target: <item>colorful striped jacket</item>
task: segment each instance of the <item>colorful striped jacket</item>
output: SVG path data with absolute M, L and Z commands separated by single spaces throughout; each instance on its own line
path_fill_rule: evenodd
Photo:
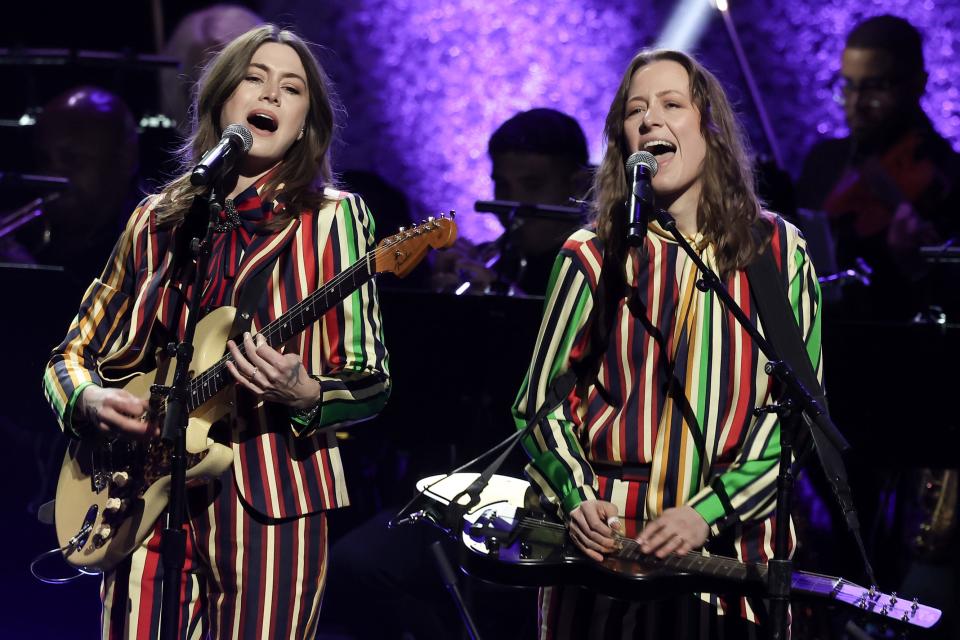
M 235 478 L 242 498 L 257 511 L 272 518 L 298 516 L 349 504 L 342 465 L 333 428 L 371 418 L 385 405 L 391 387 L 375 283 L 368 282 L 285 346 L 301 355 L 307 371 L 320 377 L 323 406 L 307 431 L 291 420 L 287 407 L 257 400 L 244 392 L 238 393 L 238 408 L 232 430 Z M 158 196 L 149 196 L 135 209 L 101 276 L 90 285 L 63 342 L 54 350 L 44 375 L 44 391 L 63 428 L 72 433 L 71 416 L 83 387 L 121 381 L 135 371 L 150 369 L 153 349 L 150 335 L 170 283 L 173 231 L 157 227 L 155 211 Z M 279 232 L 255 234 L 240 263 L 230 304 L 235 306 L 243 286 L 265 265 L 274 264 L 262 302 L 252 318 L 251 331 L 255 333 L 375 247 L 374 221 L 360 197 L 327 189 L 325 205 L 317 211 L 304 211 Z M 274 202 L 274 212 L 284 205 Z
M 714 295 L 697 289 L 697 267 L 662 228 L 653 222 L 646 237 L 647 259 L 638 260 L 632 251 L 627 260 L 627 284 L 636 290 L 632 313 L 625 299 L 621 301 L 597 380 L 606 393 L 598 392 L 597 383 L 587 388 L 585 399 L 572 392 L 523 442 L 530 459 L 526 473 L 560 514 L 568 513 L 582 501 L 599 497 L 613 501 L 627 518 L 651 519 L 669 507 L 689 503 L 717 533 L 724 525 L 765 519 L 773 511 L 779 446 L 779 424 L 773 413 L 754 418 L 752 409 L 772 402 L 770 377 L 764 372 L 765 358 Z M 550 383 L 584 355 L 590 335 L 589 321 L 603 258 L 603 250 L 595 233 L 584 229 L 572 235 L 563 247 L 553 269 L 533 359 L 512 411 L 520 429 L 543 403 Z M 814 368 L 821 375 L 820 286 L 797 228 L 776 216 L 765 214 L 774 227 L 771 247 Z M 728 291 L 755 323 L 758 316 L 745 272 L 739 271 L 725 280 Z M 711 245 L 700 254 L 709 267 L 717 268 Z M 668 392 L 670 377 L 681 394 Z

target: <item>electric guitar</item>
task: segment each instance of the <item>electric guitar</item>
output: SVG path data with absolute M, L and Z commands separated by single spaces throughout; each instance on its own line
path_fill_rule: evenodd
M 60 471 L 55 502 L 55 528 L 64 558 L 73 566 L 102 571 L 110 568 L 127 556 L 143 541 L 166 506 L 169 496 L 171 446 L 158 438 L 145 443 L 127 439 L 90 438 L 70 443 Z M 187 401 L 189 420 L 186 432 L 187 481 L 197 482 L 217 477 L 232 465 L 232 448 L 209 437 L 210 426 L 233 411 L 234 379 L 225 365 L 232 358 L 224 352 L 236 311 L 233 307 L 219 307 L 197 322 Z M 391 272 L 403 278 L 423 259 L 429 248 L 448 248 L 456 238 L 456 225 L 452 217 L 433 218 L 381 241 L 377 247 L 265 327 L 259 333 L 275 348 L 304 330 L 378 273 Z M 162 420 L 167 400 L 152 392 L 153 383 L 171 384 L 176 360 L 171 358 L 149 373 L 136 375 L 123 388 L 138 397 L 150 397 L 150 411 L 143 419 Z
M 569 539 L 565 525 L 543 514 L 537 514 L 523 507 L 528 482 L 515 478 L 494 475 L 482 492 L 478 503 L 463 516 L 461 565 L 468 574 L 494 583 L 522 586 L 582 585 L 614 597 L 632 600 L 649 600 L 687 593 L 700 592 L 765 596 L 767 565 L 743 563 L 737 560 L 696 551 L 682 556 L 671 555 L 664 559 L 643 554 L 633 538 L 619 537 L 619 550 L 605 557 L 604 562 L 596 562 L 583 555 Z M 797 571 L 792 576 L 792 595 L 827 599 L 839 605 L 848 605 L 867 615 L 878 616 L 912 627 L 930 628 L 941 618 L 941 611 L 911 600 L 859 586 L 842 578 Z M 424 478 L 417 485 L 429 503 L 425 509 L 408 517 L 413 519 L 428 518 L 439 524 L 450 519 L 445 514 L 453 500 L 477 478 L 476 472 Z M 457 500 L 458 505 L 467 505 L 464 497 Z

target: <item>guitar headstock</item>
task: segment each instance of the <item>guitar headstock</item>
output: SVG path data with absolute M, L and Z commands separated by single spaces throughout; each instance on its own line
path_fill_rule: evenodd
M 379 242 L 376 253 L 376 273 L 391 272 L 401 278 L 407 275 L 422 259 L 430 248 L 443 249 L 452 246 L 457 236 L 457 228 L 454 220 L 455 212 L 451 210 L 449 218 L 442 214 L 438 217 L 431 217 L 417 225 L 407 229 L 401 227 L 398 233 Z
M 895 593 L 885 594 L 872 587 L 868 589 L 841 578 L 835 578 L 810 574 L 800 577 L 801 585 L 798 585 L 798 577 L 795 573 L 794 588 L 802 586 L 805 590 L 854 607 L 868 615 L 874 615 L 906 625 L 924 628 L 930 628 L 938 622 L 942 614 L 940 610 L 921 604 L 915 599 L 902 598 Z M 827 592 L 826 580 L 832 581 Z

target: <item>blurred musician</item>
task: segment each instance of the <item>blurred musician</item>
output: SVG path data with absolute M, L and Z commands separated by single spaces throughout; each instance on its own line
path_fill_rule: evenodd
M 960 227 L 956 183 L 960 170 L 960 158 L 937 132 L 919 104 L 927 83 L 920 33 L 904 19 L 886 14 L 863 21 L 847 37 L 837 89 L 837 100 L 843 105 L 850 136 L 819 142 L 808 152 L 797 188 L 799 206 L 826 212 L 836 239 L 837 262 L 841 268 L 851 267 L 859 256 L 874 268 L 873 284 L 870 288 L 852 287 L 845 291 L 844 310 L 847 315 L 872 319 L 909 319 L 927 302 L 943 303 L 942 296 L 929 297 L 921 284 L 929 270 L 920 258 L 919 247 L 937 244 L 955 235 Z

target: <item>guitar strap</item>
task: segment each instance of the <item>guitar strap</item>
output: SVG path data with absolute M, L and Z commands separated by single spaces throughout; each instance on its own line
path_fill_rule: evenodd
M 811 362 L 780 273 L 777 269 L 769 243 L 764 251 L 746 269 L 752 298 L 758 310 L 758 314 L 765 329 L 766 336 L 777 356 L 787 362 L 796 373 L 800 381 L 817 401 L 825 404 L 825 395 Z
M 260 268 L 247 282 L 241 291 L 234 320 L 228 335 L 234 340 L 249 328 L 254 314 L 265 293 L 267 282 L 279 257 L 277 254 Z
M 746 269 L 752 299 L 758 310 L 759 317 L 765 329 L 765 335 L 777 357 L 788 363 L 805 389 L 827 410 L 826 397 L 809 357 L 806 346 L 789 300 L 782 276 L 776 266 L 770 246 L 768 242 L 763 251 Z M 799 453 L 808 443 L 809 429 L 798 432 L 796 449 Z M 751 230 L 758 241 L 761 232 L 756 226 Z M 820 439 L 816 437 L 817 445 L 821 445 Z

